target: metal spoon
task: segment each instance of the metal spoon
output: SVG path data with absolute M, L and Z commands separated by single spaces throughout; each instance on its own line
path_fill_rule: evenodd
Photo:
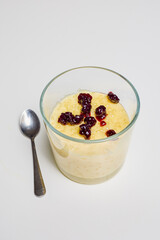
M 36 196 L 40 196 L 45 194 L 46 192 L 46 191 L 40 168 L 38 161 L 34 140 L 40 129 L 40 123 L 38 117 L 35 112 L 29 109 L 23 112 L 20 118 L 20 127 L 23 134 L 31 139 L 32 150 L 33 156 L 34 174 L 34 192 Z

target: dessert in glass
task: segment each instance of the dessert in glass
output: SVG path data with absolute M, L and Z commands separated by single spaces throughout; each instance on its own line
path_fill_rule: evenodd
M 68 178 L 76 182 L 87 184 L 94 184 L 102 182 L 113 176 L 119 171 L 123 164 L 126 156 L 133 127 L 139 114 L 140 104 L 138 93 L 132 84 L 123 76 L 111 70 L 99 67 L 88 67 L 80 67 L 68 70 L 60 74 L 50 81 L 44 89 L 41 96 L 40 103 L 40 108 L 56 163 L 60 171 Z

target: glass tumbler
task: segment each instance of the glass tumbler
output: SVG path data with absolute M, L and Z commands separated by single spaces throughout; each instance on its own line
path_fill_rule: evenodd
M 138 94 L 134 87 L 125 77 L 114 71 L 100 67 L 84 66 L 86 67 L 78 67 L 66 71 L 53 78 L 44 89 L 41 95 L 40 102 L 40 109 L 46 128 L 46 129 L 53 153 L 56 163 L 60 171 L 68 178 L 76 182 L 86 184 L 96 184 L 104 181 L 115 175 L 120 169 L 124 162 L 128 148 L 132 130 L 138 116 L 140 108 L 140 102 Z M 66 135 L 54 128 L 50 123 L 50 117 L 56 104 L 60 102 L 65 96 L 79 92 L 83 92 L 84 91 L 107 93 L 110 91 L 115 92 L 120 99 L 120 102 L 127 112 L 130 122 L 128 126 L 120 132 L 112 136 L 96 140 L 86 140 L 74 138 Z

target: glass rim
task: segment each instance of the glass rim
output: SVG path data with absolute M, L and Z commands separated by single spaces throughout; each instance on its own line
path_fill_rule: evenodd
M 68 140 L 70 140 L 74 142 L 85 143 L 85 144 L 98 143 L 104 142 L 112 140 L 115 140 L 126 132 L 133 126 L 136 121 L 139 114 L 140 108 L 140 99 L 137 91 L 131 82 L 123 76 L 117 72 L 103 67 L 93 66 L 80 66 L 82 67 L 78 67 L 72 68 L 61 73 L 54 77 L 44 88 L 40 97 L 40 111 L 43 119 L 47 126 L 54 132 L 60 136 Z M 113 73 L 117 75 L 127 82 L 130 86 L 134 92 L 136 97 L 137 102 L 137 106 L 135 115 L 131 122 L 121 131 L 109 137 L 101 138 L 103 139 L 90 140 L 80 139 L 71 137 L 59 131 L 50 124 L 50 123 L 45 116 L 43 109 L 43 99 L 46 91 L 53 81 L 55 80 L 62 75 L 71 71 L 79 69 L 83 69 L 86 68 L 91 68 L 105 70 Z

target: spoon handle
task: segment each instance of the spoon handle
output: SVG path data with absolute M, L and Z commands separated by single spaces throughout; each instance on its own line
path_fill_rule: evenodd
M 44 183 L 41 172 L 37 156 L 35 144 L 34 139 L 31 139 L 32 148 L 33 158 L 34 174 L 34 192 L 36 196 L 41 196 L 45 194 L 46 192 L 45 186 Z

